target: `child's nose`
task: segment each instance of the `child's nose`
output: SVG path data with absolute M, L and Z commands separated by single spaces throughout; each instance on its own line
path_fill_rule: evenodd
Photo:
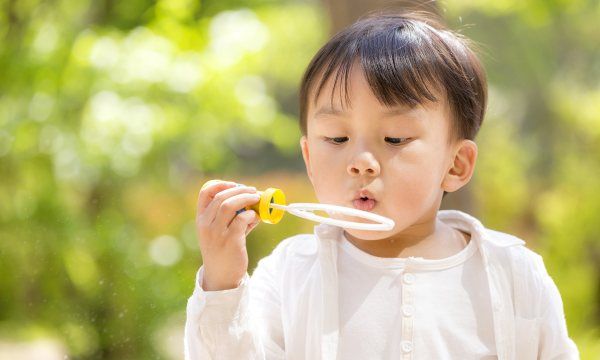
M 378 162 L 372 154 L 365 152 L 356 157 L 348 166 L 347 170 L 350 175 L 369 175 L 374 176 L 379 174 L 380 170 L 380 166 Z

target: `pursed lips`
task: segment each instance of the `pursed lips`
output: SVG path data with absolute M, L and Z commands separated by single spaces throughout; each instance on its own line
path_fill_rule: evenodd
M 375 198 L 372 193 L 365 189 L 362 189 L 356 193 L 355 197 L 352 202 L 354 207 L 359 210 L 368 211 L 372 210 L 376 206 L 377 202 Z

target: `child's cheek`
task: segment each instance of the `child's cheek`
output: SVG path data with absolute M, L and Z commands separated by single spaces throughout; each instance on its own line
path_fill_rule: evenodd
M 337 200 L 335 196 L 339 194 L 343 181 L 342 177 L 345 176 L 345 168 L 340 161 L 329 161 L 329 159 L 324 157 L 318 157 L 312 160 L 314 160 L 312 168 L 313 172 L 313 181 L 314 189 L 319 201 L 322 202 L 335 203 Z
M 399 176 L 390 190 L 391 193 L 386 193 L 384 198 L 392 200 L 390 204 L 399 211 L 405 212 L 403 211 L 413 212 L 418 210 L 423 205 L 428 202 L 432 191 L 431 173 L 426 171 L 418 171 L 420 170 L 415 168 L 411 169 L 409 168 L 400 176 Z
M 321 203 L 330 203 L 331 191 L 330 187 L 332 186 L 331 178 L 328 182 L 328 178 L 325 174 L 327 173 L 319 169 L 313 169 L 313 183 L 314 191 L 318 201 Z

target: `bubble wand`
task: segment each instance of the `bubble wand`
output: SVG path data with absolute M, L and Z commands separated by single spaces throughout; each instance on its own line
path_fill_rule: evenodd
M 312 203 L 296 203 L 286 204 L 285 195 L 281 189 L 273 188 L 269 188 L 263 191 L 256 191 L 260 196 L 259 202 L 253 205 L 244 207 L 235 213 L 239 213 L 247 210 L 251 210 L 255 211 L 263 222 L 271 224 L 277 224 L 286 212 L 301 218 L 344 228 L 371 231 L 388 231 L 394 228 L 394 221 L 386 217 L 369 212 L 342 206 L 328 204 Z M 341 220 L 317 215 L 313 211 L 326 211 L 330 214 L 339 214 L 367 219 L 376 223 L 365 223 Z M 212 180 L 204 184 L 202 188 L 206 187 Z

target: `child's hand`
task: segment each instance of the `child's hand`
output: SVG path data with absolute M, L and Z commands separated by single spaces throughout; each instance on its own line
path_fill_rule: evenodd
M 200 191 L 197 210 L 196 225 L 200 248 L 204 264 L 204 275 L 202 288 L 207 291 L 230 289 L 236 288 L 246 273 L 248 265 L 248 257 L 246 247 L 246 235 L 261 221 L 254 210 L 246 210 L 236 215 L 236 211 L 258 202 L 260 197 L 254 187 L 238 186 L 233 182 L 213 181 Z

